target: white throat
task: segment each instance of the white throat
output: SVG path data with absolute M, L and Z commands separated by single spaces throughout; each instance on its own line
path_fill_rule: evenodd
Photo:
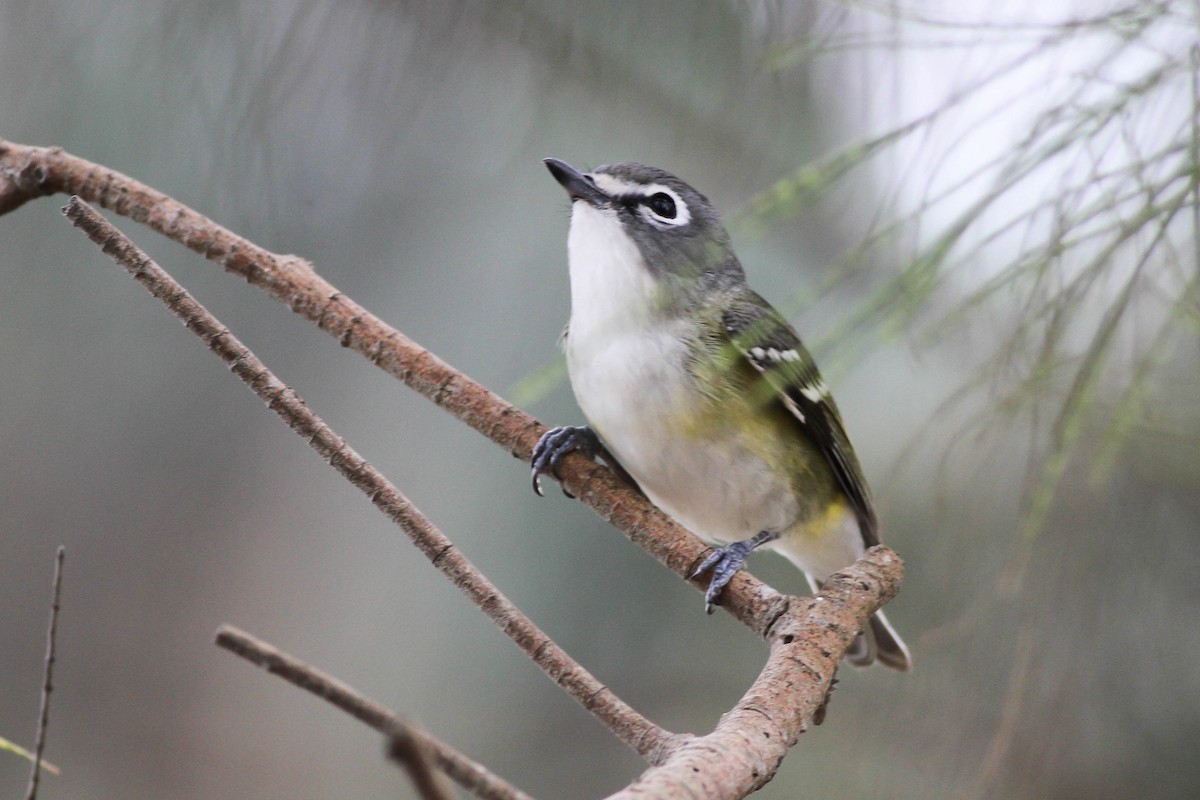
M 614 210 L 595 208 L 582 201 L 575 201 L 573 207 L 568 243 L 569 270 L 572 301 L 568 337 L 570 343 L 578 345 L 642 328 L 651 320 L 661 303 L 659 284 L 650 273 L 637 246 L 626 233 Z

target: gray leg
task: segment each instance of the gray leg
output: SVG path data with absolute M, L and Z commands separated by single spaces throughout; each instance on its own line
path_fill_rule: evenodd
M 764 531 L 749 539 L 737 541 L 716 550 L 694 571 L 691 577 L 695 578 L 711 570 L 712 575 L 705 597 L 705 609 L 710 615 L 722 590 L 739 570 L 743 569 L 747 557 L 756 548 L 779 537 L 777 532 Z

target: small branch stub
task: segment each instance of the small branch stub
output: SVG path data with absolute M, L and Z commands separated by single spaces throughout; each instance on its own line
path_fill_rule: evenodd
M 393 761 L 402 766 L 408 775 L 422 800 L 453 800 L 453 794 L 433 767 L 431 755 L 427 750 L 421 737 L 415 734 L 413 728 L 405 723 L 400 723 L 393 728 L 388 741 L 388 755 Z

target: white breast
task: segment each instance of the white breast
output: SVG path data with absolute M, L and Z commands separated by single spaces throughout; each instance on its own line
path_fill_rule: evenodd
M 614 210 L 594 208 L 581 200 L 573 204 L 572 220 L 568 240 L 572 310 L 569 328 L 571 341 L 591 341 L 618 331 L 646 328 L 660 300 L 656 282 L 649 272 L 636 245 L 626 234 Z
M 795 506 L 789 485 L 776 479 L 733 431 L 715 431 L 703 438 L 679 433 L 679 421 L 690 416 L 695 404 L 707 399 L 692 387 L 692 376 L 686 371 L 688 322 L 662 318 L 660 288 L 643 262 L 639 249 L 625 234 L 614 212 L 596 209 L 576 201 L 568 243 L 572 309 L 565 349 L 574 393 L 588 421 L 655 504 L 698 535 L 710 540 L 726 542 L 749 537 L 763 530 L 781 530 L 793 521 Z

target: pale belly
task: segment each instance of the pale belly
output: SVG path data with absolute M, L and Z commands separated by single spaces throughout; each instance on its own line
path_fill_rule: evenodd
M 784 532 L 795 523 L 799 510 L 789 483 L 770 472 L 759 454 L 761 438 L 753 443 L 718 410 L 700 405 L 711 401 L 688 388 L 690 379 L 681 366 L 685 357 L 682 345 L 671 335 L 637 334 L 619 338 L 594 348 L 567 339 L 567 353 L 572 385 L 578 401 L 590 424 L 657 507 L 705 540 L 722 543 L 748 538 L 762 531 Z M 703 433 L 688 422 L 704 415 Z

